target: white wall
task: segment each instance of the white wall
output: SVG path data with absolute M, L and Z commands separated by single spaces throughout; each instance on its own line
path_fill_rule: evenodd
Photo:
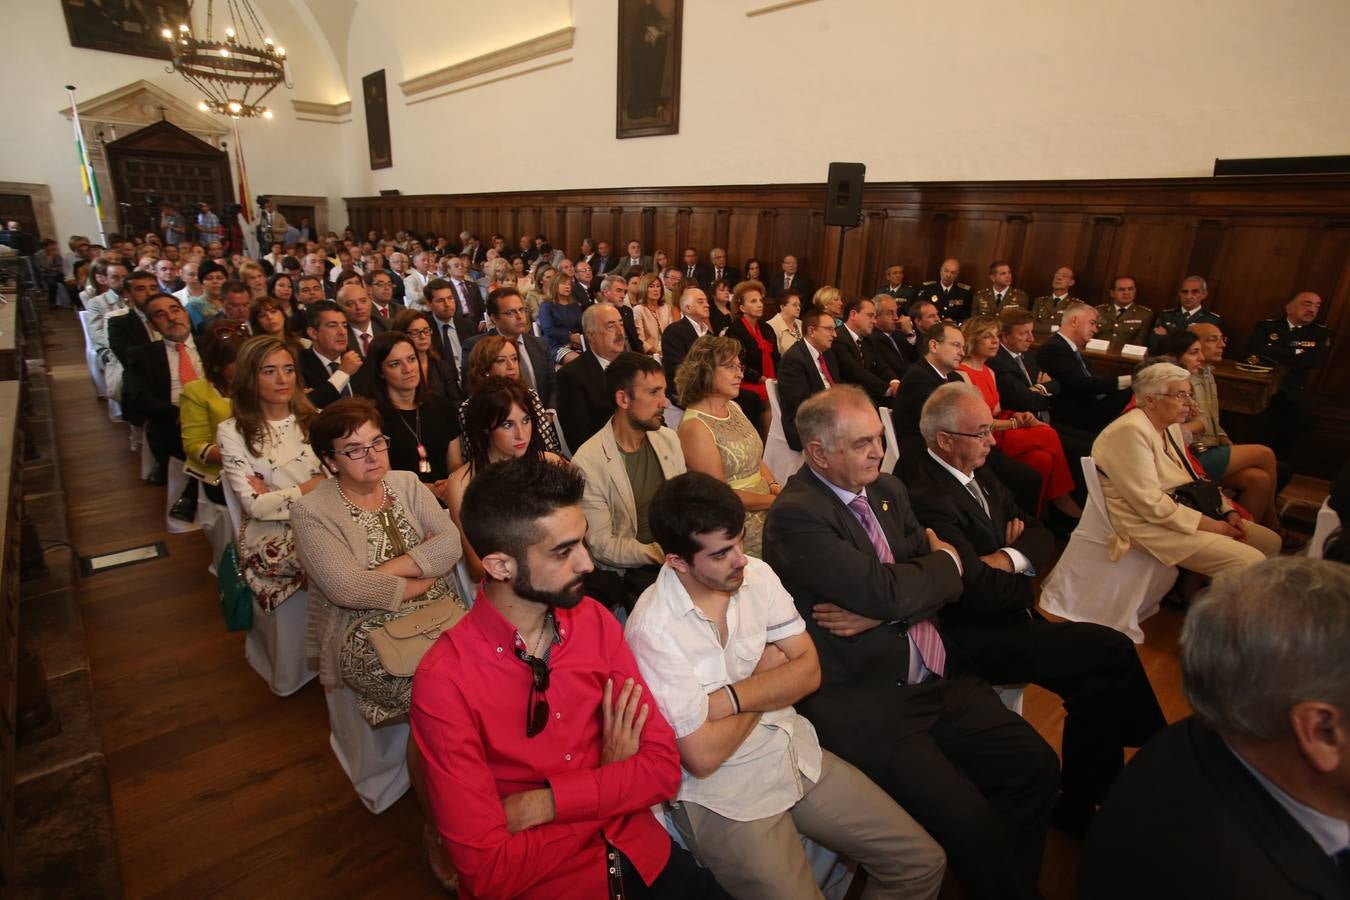
M 341 198 L 396 187 L 406 194 L 531 189 L 821 181 L 830 159 L 864 161 L 870 181 L 1165 177 L 1207 175 L 1215 157 L 1345 154 L 1350 145 L 1350 59 L 1342 47 L 1350 28 L 1350 3 L 1338 0 L 1038 0 L 1012 7 L 1002 0 L 951 0 L 942 8 L 915 0 L 822 0 L 751 19 L 744 14 L 769 0 L 685 0 L 680 134 L 621 141 L 614 138 L 617 0 L 515 0 L 492 15 L 440 0 L 263 0 L 257 4 L 291 52 L 296 89 L 274 93 L 277 120 L 243 122 L 241 128 L 254 191 L 329 196 L 333 228 L 344 224 Z M 91 216 L 81 201 L 62 84 L 75 82 L 85 99 L 142 77 L 193 101 L 185 85 L 158 61 L 70 47 L 58 2 L 7 2 L 5 33 L 24 37 L 9 44 L 8 69 L 27 74 L 0 98 L 0 107 L 23 127 L 0 129 L 0 180 L 48 183 L 54 192 L 58 231 L 87 230 Z M 570 24 L 577 28 L 575 48 L 540 61 L 572 58 L 566 64 L 408 106 L 398 82 Z M 369 171 L 360 79 L 380 67 L 386 69 L 394 168 Z M 289 110 L 290 98 L 329 103 L 352 99 L 352 122 L 341 126 L 296 121 Z

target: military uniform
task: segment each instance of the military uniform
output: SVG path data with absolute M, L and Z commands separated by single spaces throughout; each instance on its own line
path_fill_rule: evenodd
M 1034 332 L 1039 335 L 1047 335 L 1051 333 L 1053 326 L 1060 326 L 1064 308 L 1072 302 L 1082 302 L 1071 294 L 1057 300 L 1052 294 L 1035 298 L 1032 304 L 1032 311 L 1035 317 L 1033 328 Z
M 1158 315 L 1153 332 L 1150 337 L 1150 346 L 1157 346 L 1165 336 L 1156 333 L 1157 328 L 1162 328 L 1169 334 L 1185 330 L 1192 324 L 1211 324 L 1222 328 L 1222 319 L 1220 315 L 1201 306 L 1188 315 L 1185 310 L 1179 306 L 1165 309 Z
M 1099 327 L 1096 337 L 1108 341 L 1113 349 L 1118 349 L 1126 343 L 1148 347 L 1151 336 L 1151 328 L 1154 316 L 1150 308 L 1136 302 L 1121 310 L 1112 303 L 1101 304 L 1097 308 L 1100 319 Z
M 1263 425 L 1267 444 L 1278 451 L 1289 446 L 1311 427 L 1311 416 L 1305 388 L 1312 372 L 1325 364 L 1330 353 L 1331 333 L 1325 326 L 1316 323 L 1292 327 L 1285 316 L 1259 322 L 1246 349 L 1247 354 L 1287 368 L 1280 385 L 1263 417 Z
M 993 287 L 987 287 L 979 290 L 974 296 L 972 307 L 972 315 L 979 316 L 997 316 L 1003 308 L 1015 308 L 1030 309 L 1031 305 L 1025 291 L 1010 287 L 1004 292 L 1001 302 L 995 295 Z
M 939 280 L 931 280 L 923 283 L 916 299 L 928 300 L 936 305 L 941 316 L 960 323 L 971 315 L 971 301 L 972 293 L 969 285 L 962 283 L 955 283 L 949 288 L 943 288 Z
M 909 303 L 913 301 L 918 295 L 916 289 L 912 286 L 902 283 L 899 287 L 893 288 L 888 284 L 882 286 L 877 290 L 876 295 L 887 294 L 896 299 L 902 312 L 904 312 Z

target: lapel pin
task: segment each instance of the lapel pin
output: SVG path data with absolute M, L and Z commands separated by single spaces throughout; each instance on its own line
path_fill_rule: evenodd
M 883 512 L 889 512 L 889 501 L 885 500 L 882 500 L 881 504 Z

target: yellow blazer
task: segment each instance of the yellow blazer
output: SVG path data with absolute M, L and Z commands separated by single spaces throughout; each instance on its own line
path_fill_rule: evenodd
M 220 463 L 208 463 L 203 458 L 206 451 L 213 445 L 219 424 L 233 416 L 231 400 L 221 395 L 207 379 L 199 378 L 183 387 L 180 397 L 180 428 L 186 458 L 185 467 L 187 472 L 212 485 L 220 485 L 221 467 Z
M 1134 544 L 1168 565 L 1173 565 L 1219 541 L 1232 540 L 1221 535 L 1198 531 L 1201 513 L 1174 501 L 1167 492 L 1193 480 L 1190 472 L 1166 453 L 1164 440 L 1141 409 L 1136 408 L 1118 417 L 1099 434 L 1092 447 L 1092 456 L 1100 472 L 1107 515 L 1115 534 L 1109 557 L 1117 561 Z M 1173 439 L 1184 451 L 1185 443 L 1178 424 L 1171 427 Z M 1232 508 L 1224 499 L 1225 511 Z

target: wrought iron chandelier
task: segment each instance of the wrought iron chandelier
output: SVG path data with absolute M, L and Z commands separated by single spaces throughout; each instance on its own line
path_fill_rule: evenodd
M 249 0 L 224 0 L 221 20 L 229 19 L 221 39 L 215 36 L 214 0 L 206 0 L 205 32 L 195 32 L 192 21 L 192 3 L 188 8 L 187 21 L 178 24 L 176 31 L 166 26 L 162 32 L 172 54 L 172 68 L 204 95 L 197 105 L 200 110 L 236 118 L 272 118 L 273 111 L 261 103 L 279 83 L 291 88 L 285 69 L 286 50 L 266 35 Z

